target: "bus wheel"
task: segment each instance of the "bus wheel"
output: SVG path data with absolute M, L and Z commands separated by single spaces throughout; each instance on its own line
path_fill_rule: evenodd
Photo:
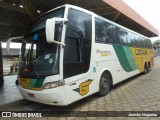
M 149 73 L 151 69 L 150 62 L 148 62 L 148 73 Z
M 18 80 L 17 81 L 16 79 L 15 84 L 18 85 Z
M 109 76 L 105 71 L 101 76 L 99 85 L 99 89 L 98 96 L 104 96 L 109 92 L 111 83 L 111 80 Z
M 144 75 L 148 73 L 149 71 L 149 67 L 146 63 L 144 67 L 144 72 L 143 73 Z

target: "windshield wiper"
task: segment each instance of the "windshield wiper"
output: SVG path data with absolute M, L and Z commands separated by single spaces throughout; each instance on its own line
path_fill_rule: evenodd
M 26 57 L 27 57 L 26 62 L 27 60 L 27 65 L 29 65 L 29 68 L 32 68 L 32 64 L 34 68 L 33 68 L 35 71 L 38 78 L 39 78 L 39 76 L 35 63 L 33 55 L 34 42 L 31 43 L 33 44 L 31 44 L 27 54 Z M 30 70 L 30 72 L 31 72 L 31 71 Z
M 30 53 L 29 56 L 29 64 L 33 63 L 32 62 L 33 56 L 33 49 L 34 43 L 32 42 L 30 51 L 28 52 Z

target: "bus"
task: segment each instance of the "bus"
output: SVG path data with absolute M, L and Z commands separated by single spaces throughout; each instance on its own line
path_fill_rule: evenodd
M 141 73 L 147 74 L 154 64 L 154 59 L 151 41 L 146 37 L 124 27 L 115 23 L 92 12 L 76 6 L 66 4 L 49 11 L 38 18 L 30 25 L 26 35 L 23 37 L 19 61 L 19 73 L 18 78 L 19 86 L 19 90 L 23 97 L 28 100 L 51 105 L 60 106 L 68 105 L 74 102 L 96 93 L 100 96 L 106 96 L 112 86 L 120 82 L 138 74 Z

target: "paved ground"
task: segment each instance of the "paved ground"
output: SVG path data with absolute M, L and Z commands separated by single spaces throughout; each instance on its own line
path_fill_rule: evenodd
M 12 75 L 14 76 L 5 76 L 4 79 L 4 84 L 3 88 L 0 88 L 0 106 L 6 104 L 17 101 L 18 100 L 24 99 L 23 98 L 20 93 L 16 85 L 15 84 L 16 78 L 17 80 L 17 75 Z
M 41 104 L 28 101 L 27 101 L 23 99 L 17 102 L 8 105 L 2 106 L 0 106 L 0 111 L 13 111 L 11 110 L 18 111 L 62 111 L 60 110 L 67 111 L 82 111 L 82 112 L 78 113 L 80 116 L 80 114 L 84 114 L 84 116 L 87 114 L 98 114 L 101 112 L 95 113 L 91 113 L 92 110 L 93 111 L 157 111 L 158 114 L 160 114 L 160 57 L 156 57 L 155 60 L 155 67 L 146 75 L 138 75 L 135 77 L 128 79 L 128 80 L 114 86 L 107 96 L 103 97 L 98 97 L 95 95 L 93 95 L 66 107 L 58 107 Z M 136 120 L 146 119 L 153 120 L 160 120 L 160 118 L 156 117 L 106 117 L 108 118 L 102 117 L 59 117 L 49 118 L 46 117 L 42 118 L 34 118 L 34 120 L 48 120 L 52 119 L 63 120 L 69 120 L 67 119 L 74 120 L 79 120 L 95 119 L 99 119 L 104 120 L 102 119 L 117 120 L 129 120 L 127 119 Z M 90 111 L 90 113 L 84 112 L 83 111 L 84 111 Z M 13 120 L 17 120 L 17 118 L 13 118 Z M 11 100 L 14 95 L 10 97 Z M 31 118 L 26 118 L 27 120 Z M 2 99 L 1 97 L 0 100 Z

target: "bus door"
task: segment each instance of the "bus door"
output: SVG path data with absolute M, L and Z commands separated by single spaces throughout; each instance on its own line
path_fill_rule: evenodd
M 92 30 L 92 16 L 83 12 L 70 8 L 68 12 L 68 21 L 66 30 L 65 45 L 64 51 L 63 70 L 63 77 L 65 81 L 65 87 L 64 85 L 65 92 L 68 102 L 72 102 L 82 98 L 92 93 L 94 93 L 90 91 L 90 85 L 94 84 L 93 83 L 93 77 L 90 76 L 92 76 L 90 70 L 91 50 Z

